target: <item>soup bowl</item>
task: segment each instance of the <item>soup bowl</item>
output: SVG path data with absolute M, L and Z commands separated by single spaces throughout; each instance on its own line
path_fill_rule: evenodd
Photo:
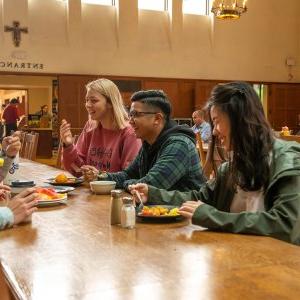
M 96 194 L 108 194 L 115 188 L 116 184 L 116 182 L 114 181 L 91 181 L 90 184 L 91 191 Z

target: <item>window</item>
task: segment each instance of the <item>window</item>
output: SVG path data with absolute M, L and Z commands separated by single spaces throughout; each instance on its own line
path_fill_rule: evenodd
M 81 0 L 81 3 L 83 4 L 87 4 L 104 5 L 109 5 L 107 6 L 115 5 L 115 0 Z M 67 2 L 67 0 L 58 0 L 56 1 L 63 2 Z
M 159 11 L 163 11 L 167 10 L 167 0 L 138 0 L 138 8 L 140 9 L 155 10 Z
M 210 4 L 210 0 L 183 0 L 183 5 L 182 10 L 184 14 L 190 14 L 205 15 L 209 15 Z
M 81 3 L 84 4 L 91 4 L 102 5 L 106 5 L 111 6 L 109 5 L 114 5 L 114 2 L 116 1 L 112 0 L 81 0 Z

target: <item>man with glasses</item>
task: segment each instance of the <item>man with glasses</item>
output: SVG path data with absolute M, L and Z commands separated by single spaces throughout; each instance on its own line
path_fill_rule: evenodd
M 204 181 L 197 151 L 195 145 L 195 136 L 192 130 L 185 125 L 178 125 L 172 120 L 170 120 L 171 106 L 166 94 L 159 90 L 137 91 L 131 98 L 132 103 L 129 114 L 130 118 L 130 123 L 135 132 L 136 136 L 142 140 L 143 144 L 141 149 L 134 161 L 124 171 L 113 173 L 103 173 L 98 175 L 98 179 L 112 180 L 117 182 L 116 187 L 128 189 L 129 185 L 141 182 L 149 184 L 159 188 L 170 190 L 179 190 L 184 191 L 198 189 Z

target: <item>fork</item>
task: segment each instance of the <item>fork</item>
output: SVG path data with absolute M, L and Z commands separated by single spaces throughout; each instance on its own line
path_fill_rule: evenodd
M 138 211 L 142 211 L 144 206 L 144 204 L 140 194 L 136 189 L 135 191 L 136 195 L 140 202 L 140 203 L 138 207 Z

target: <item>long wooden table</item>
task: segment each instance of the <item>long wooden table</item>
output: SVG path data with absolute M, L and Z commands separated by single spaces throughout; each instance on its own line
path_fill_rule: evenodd
M 168 224 L 156 224 L 138 223 L 135 229 L 129 230 L 109 225 L 109 196 L 92 195 L 88 188 L 80 187 L 70 194 L 67 206 L 48 208 L 40 208 L 33 216 L 31 223 L 0 232 L 0 253 L 2 266 L 7 282 L 17 299 L 51 300 L 72 299 L 226 299 L 299 299 L 300 291 L 300 248 L 273 238 L 209 232 L 199 227 L 191 225 L 186 221 Z M 22 160 L 20 174 L 41 184 L 45 179 L 58 173 L 58 170 L 41 164 Z

